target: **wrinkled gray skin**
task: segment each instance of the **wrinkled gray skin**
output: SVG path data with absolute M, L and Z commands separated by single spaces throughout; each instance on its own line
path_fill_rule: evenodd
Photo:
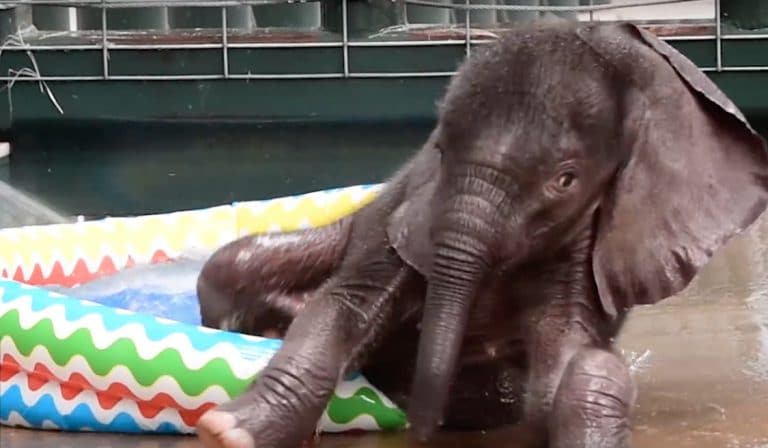
M 207 447 L 295 447 L 311 436 L 339 378 L 357 368 L 408 412 L 414 438 L 426 441 L 437 427 L 460 429 L 489 428 L 514 422 L 531 425 L 545 447 L 623 448 L 631 445 L 630 413 L 636 392 L 626 366 L 611 345 L 633 305 L 653 304 L 682 290 L 719 247 L 754 221 L 766 209 L 768 166 L 764 143 L 728 98 L 690 61 L 651 34 L 628 24 L 566 24 L 518 28 L 487 48 L 474 54 L 454 77 L 440 107 L 438 124 L 423 148 L 393 177 L 375 200 L 350 217 L 316 230 L 243 238 L 220 249 L 206 263 L 198 283 L 204 324 L 257 334 L 284 335 L 284 345 L 249 391 L 203 416 L 197 429 Z

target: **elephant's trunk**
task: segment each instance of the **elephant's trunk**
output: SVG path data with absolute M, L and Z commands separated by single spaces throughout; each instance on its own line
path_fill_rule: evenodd
M 408 414 L 413 434 L 422 441 L 428 439 L 439 423 L 447 401 L 450 385 L 453 379 L 468 317 L 474 297 L 490 263 L 498 211 L 498 204 L 489 200 L 488 191 L 481 195 L 477 191 L 472 194 L 450 195 L 446 205 L 446 211 L 436 223 L 433 233 L 434 252 L 425 303 L 410 407 Z

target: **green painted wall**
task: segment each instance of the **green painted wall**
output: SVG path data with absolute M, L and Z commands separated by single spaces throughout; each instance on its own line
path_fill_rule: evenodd
M 68 214 L 84 214 L 89 216 L 146 214 L 205 207 L 245 200 L 262 199 L 354 184 L 382 182 L 422 144 L 430 132 L 433 121 L 413 122 L 382 122 L 359 124 L 319 124 L 223 125 L 197 124 L 168 126 L 155 124 L 51 126 L 41 127 L 29 125 L 16 128 L 12 133 L 13 149 L 10 164 L 0 165 L 0 178 Z M 768 137 L 768 120 L 749 117 L 759 131 Z
M 27 122 L 60 121 L 242 120 L 259 122 L 304 120 L 339 121 L 405 119 L 428 119 L 433 117 L 435 104 L 448 80 L 445 76 L 421 78 L 376 78 L 268 80 L 148 81 L 52 81 L 47 83 L 64 112 L 60 114 L 36 83 L 17 82 L 12 88 L 0 93 L 0 128 L 7 129 Z M 451 46 L 382 48 L 368 47 L 350 49 L 350 70 L 363 72 L 453 71 L 464 57 L 463 45 Z M 339 48 L 309 48 L 305 49 L 234 49 L 230 51 L 230 72 L 279 74 L 306 71 L 321 73 L 337 73 L 343 70 L 342 54 Z M 215 74 L 221 71 L 221 53 L 215 49 L 203 50 L 172 50 L 158 51 L 118 50 L 110 52 L 110 66 L 112 75 L 162 74 Z M 768 113 L 768 72 L 758 71 L 707 72 L 738 105 L 751 114 L 762 115 Z M 67 52 L 54 51 L 38 52 L 36 58 L 42 74 L 52 76 L 80 74 L 98 76 L 101 72 L 101 52 L 97 50 Z M 728 65 L 768 65 L 768 39 L 727 41 L 723 43 L 724 63 Z M 715 66 L 715 42 L 708 40 L 672 41 L 671 43 L 700 66 Z M 27 56 L 20 52 L 4 52 L 0 64 L 0 73 L 30 65 Z
M 215 126 L 208 124 L 165 126 L 150 124 L 95 126 L 88 124 L 73 126 L 25 126 L 15 129 L 12 136 L 13 150 L 6 174 L 14 187 L 21 189 L 69 214 L 102 215 L 130 215 L 199 208 L 245 200 L 261 199 L 347 185 L 382 182 L 425 140 L 432 123 L 390 122 L 346 125 L 310 124 L 250 126 L 244 125 Z

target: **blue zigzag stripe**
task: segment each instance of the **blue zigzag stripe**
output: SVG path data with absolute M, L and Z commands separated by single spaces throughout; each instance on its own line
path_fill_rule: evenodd
M 204 351 L 220 343 L 229 343 L 248 356 L 273 355 L 283 343 L 280 339 L 256 338 L 232 332 L 217 330 L 211 332 L 203 331 L 199 327 L 178 322 L 161 322 L 155 317 L 144 313 L 124 314 L 118 313 L 116 308 L 109 307 L 68 297 L 55 296 L 47 290 L 6 279 L 0 279 L 0 303 L 10 303 L 26 296 L 31 297 L 31 309 L 36 312 L 55 305 L 63 305 L 63 311 L 66 319 L 71 322 L 78 320 L 87 315 L 98 314 L 101 318 L 105 327 L 110 332 L 129 324 L 139 324 L 151 341 L 160 341 L 172 335 L 181 333 L 187 336 L 195 350 Z
M 179 427 L 167 421 L 161 423 L 154 429 L 144 429 L 136 422 L 130 414 L 123 412 L 117 413 L 111 422 L 105 424 L 98 421 L 87 404 L 82 403 L 73 408 L 71 413 L 63 415 L 58 411 L 50 394 L 43 394 L 37 402 L 30 406 L 25 403 L 22 397 L 20 386 L 13 384 L 4 394 L 0 395 L 0 421 L 6 424 L 12 411 L 20 414 L 28 423 L 34 427 L 40 428 L 45 421 L 49 421 L 56 425 L 59 429 L 67 431 L 78 431 L 87 428 L 101 432 L 144 433 L 177 434 L 181 432 Z

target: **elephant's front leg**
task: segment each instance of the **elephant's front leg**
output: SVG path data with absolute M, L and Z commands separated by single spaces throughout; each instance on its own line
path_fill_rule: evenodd
M 596 331 L 598 318 L 584 303 L 567 302 L 552 305 L 537 318 L 529 349 L 531 363 L 526 402 L 526 419 L 541 430 L 549 448 L 629 448 L 631 436 L 629 414 L 635 399 L 635 388 L 627 367 L 621 358 L 607 348 Z
M 608 350 L 589 347 L 584 347 L 573 356 L 565 369 L 555 396 L 549 422 L 550 448 L 630 448 L 631 444 L 630 412 L 634 403 L 636 392 L 635 386 L 626 365 L 618 355 Z
M 248 390 L 235 399 L 205 414 L 198 423 L 197 430 L 200 438 L 207 447 L 228 448 L 260 447 L 293 448 L 311 436 L 339 380 L 361 360 L 393 320 L 393 313 L 397 312 L 395 302 L 404 283 L 416 274 L 392 252 L 376 244 L 345 260 L 338 274 L 319 290 L 315 298 L 307 302 L 303 311 L 299 313 L 286 334 L 283 346 Z

